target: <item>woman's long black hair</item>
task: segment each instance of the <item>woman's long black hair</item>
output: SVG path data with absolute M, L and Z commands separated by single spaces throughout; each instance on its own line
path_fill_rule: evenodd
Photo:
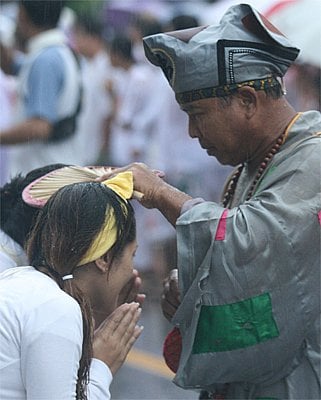
M 92 312 L 89 302 L 73 280 L 62 281 L 62 276 L 72 273 L 79 263 L 104 225 L 106 213 L 113 209 L 115 216 L 117 228 L 117 241 L 110 250 L 112 259 L 121 256 L 125 246 L 136 238 L 136 226 L 133 208 L 110 189 L 101 183 L 92 182 L 90 183 L 80 183 L 69 185 L 59 190 L 47 203 L 39 214 L 27 246 L 27 253 L 31 264 L 40 271 L 52 277 L 64 291 L 74 298 L 79 303 L 83 318 L 83 336 L 82 355 L 78 372 L 77 393 L 77 399 L 81 400 L 86 399 L 86 387 L 88 383 L 89 369 L 92 353 L 92 341 L 93 329 Z

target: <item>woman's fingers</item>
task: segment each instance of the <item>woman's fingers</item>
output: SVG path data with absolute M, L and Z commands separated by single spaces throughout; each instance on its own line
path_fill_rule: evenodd
M 123 304 L 116 309 L 101 325 L 98 329 L 102 329 L 107 332 L 107 330 L 109 335 L 113 335 L 115 331 L 120 331 L 122 332 L 126 330 L 126 327 L 128 327 L 132 319 L 135 318 L 135 313 L 139 307 L 139 303 L 134 302 L 129 304 L 127 303 Z
M 117 308 L 100 326 L 95 332 L 93 344 L 93 355 L 107 364 L 113 374 L 118 370 L 125 360 L 129 351 L 141 333 L 143 328 L 137 325 L 141 313 L 141 309 L 138 303 L 132 303 L 128 304 L 124 304 Z
M 146 296 L 144 294 L 140 293 L 139 292 L 141 288 L 142 282 L 137 270 L 134 269 L 132 278 L 128 281 L 122 289 L 119 296 L 118 303 L 119 305 L 124 303 L 127 302 L 127 303 L 132 302 L 137 302 L 141 305 L 142 305 L 144 301 Z

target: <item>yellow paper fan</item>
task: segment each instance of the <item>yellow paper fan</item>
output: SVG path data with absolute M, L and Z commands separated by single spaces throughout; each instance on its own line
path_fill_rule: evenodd
M 65 186 L 70 184 L 84 182 L 90 182 L 95 181 L 95 179 L 107 173 L 111 173 L 114 168 L 112 167 L 90 167 L 68 166 L 53 171 L 37 179 L 31 183 L 23 190 L 22 195 L 24 202 L 34 207 L 43 207 L 47 201 L 56 191 Z M 133 197 L 141 200 L 143 194 L 134 190 Z

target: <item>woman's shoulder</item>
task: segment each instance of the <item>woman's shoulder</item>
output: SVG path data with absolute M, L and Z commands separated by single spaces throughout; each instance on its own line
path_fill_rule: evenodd
M 22 335 L 25 344 L 40 338 L 51 337 L 67 338 L 78 345 L 82 342 L 82 316 L 80 308 L 77 302 L 60 288 L 54 280 L 30 266 L 12 268 L 0 274 L 0 313 L 2 317 L 3 328 L 14 337 Z
M 9 269 L 0 274 L 0 280 L 1 294 L 0 299 L 1 303 L 5 302 L 10 307 L 14 308 L 22 313 L 27 313 L 42 309 L 47 310 L 52 314 L 70 313 L 71 315 L 80 313 L 80 308 L 76 300 L 63 291 L 53 279 L 37 270 L 31 266 L 24 266 Z

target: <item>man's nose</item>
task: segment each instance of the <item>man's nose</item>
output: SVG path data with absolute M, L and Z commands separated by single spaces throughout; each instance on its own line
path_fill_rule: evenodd
M 198 136 L 198 130 L 196 124 L 190 119 L 192 118 L 189 118 L 189 122 L 188 127 L 189 136 L 192 138 L 197 138 Z

